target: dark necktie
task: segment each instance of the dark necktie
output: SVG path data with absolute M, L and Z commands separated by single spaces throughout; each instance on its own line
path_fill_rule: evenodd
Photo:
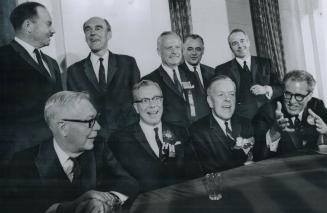
M 106 82 L 105 71 L 103 63 L 103 58 L 99 58 L 100 63 L 99 70 L 99 84 L 100 88 L 104 91 L 106 91 L 107 85 L 106 87 Z
M 158 127 L 156 127 L 154 128 L 155 134 L 155 140 L 158 146 L 159 152 L 159 158 L 161 158 L 162 154 L 162 143 L 159 137 L 158 131 Z
M 250 70 L 246 63 L 246 61 L 244 61 L 244 63 L 243 70 L 249 72 L 250 72 Z
M 234 141 L 234 139 L 232 135 L 232 132 L 228 125 L 228 123 L 229 122 L 225 121 L 225 126 L 226 136 L 230 139 Z
M 302 148 L 302 143 L 301 126 L 301 122 L 298 115 L 294 116 L 293 128 L 295 129 L 295 133 L 296 137 L 295 136 L 294 144 L 298 149 Z
M 80 178 L 81 174 L 81 166 L 77 158 L 71 158 L 73 157 L 69 158 L 73 161 L 73 168 L 72 170 L 73 174 L 73 178 L 72 183 L 75 184 L 77 183 Z
M 198 85 L 199 85 L 199 88 L 202 93 L 205 93 L 204 88 L 201 82 L 199 74 L 197 71 L 196 66 L 193 66 L 194 70 L 194 74 Z
M 33 53 L 34 52 L 35 53 L 37 60 L 38 63 L 43 70 L 47 75 L 51 77 L 50 73 L 49 73 L 45 67 L 43 62 L 42 59 L 41 55 L 38 49 L 34 49 Z
M 299 129 L 301 125 L 301 122 L 298 115 L 294 116 L 294 127 L 295 129 Z
M 181 95 L 183 95 L 183 90 L 181 85 L 177 77 L 176 71 L 173 69 L 173 78 L 175 86 Z

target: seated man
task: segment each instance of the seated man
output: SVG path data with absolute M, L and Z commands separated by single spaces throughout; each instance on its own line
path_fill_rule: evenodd
M 307 72 L 294 70 L 286 74 L 283 81 L 285 86 L 283 96 L 270 103 L 263 105 L 259 110 L 253 120 L 253 123 L 255 131 L 255 137 L 256 143 L 254 147 L 254 159 L 259 160 L 274 156 L 293 152 L 300 149 L 316 149 L 316 145 L 319 134 L 327 134 L 327 128 L 326 124 L 327 118 L 327 110 L 321 100 L 312 97 L 313 91 L 316 83 L 312 75 Z
M 234 115 L 236 95 L 236 87 L 234 82 L 228 77 L 223 75 L 219 75 L 213 78 L 207 89 L 207 100 L 211 110 L 210 114 L 191 125 L 190 130 L 190 145 L 194 151 L 196 158 L 193 162 L 199 161 L 201 170 L 199 176 L 209 172 L 221 171 L 242 165 L 246 162 L 248 154 L 253 143 L 252 130 L 249 120 Z M 188 160 L 193 158 L 186 155 Z
M 117 159 L 120 161 L 122 165 L 133 177 L 137 179 L 140 185 L 141 191 L 148 191 L 178 182 L 183 177 L 183 159 L 184 155 L 183 148 L 183 144 L 187 137 L 187 133 L 184 128 L 175 126 L 161 121 L 163 110 L 163 101 L 162 92 L 158 84 L 148 80 L 143 80 L 135 85 L 133 89 L 134 108 L 140 117 L 140 121 L 113 135 L 109 141 L 109 145 Z
M 138 188 L 137 182 L 125 171 L 115 159 L 111 152 L 103 142 L 93 142 L 100 128 L 96 120 L 97 114 L 86 93 L 64 91 L 55 94 L 48 99 L 45 106 L 45 119 L 53 134 L 53 139 L 15 154 L 10 165 L 10 175 L 8 180 L 11 187 L 9 198 L 11 204 L 9 212 L 31 212 L 35 213 L 42 212 L 75 212 L 75 210 L 84 210 L 90 212 L 106 211 L 111 208 L 114 203 L 121 203 L 136 195 Z

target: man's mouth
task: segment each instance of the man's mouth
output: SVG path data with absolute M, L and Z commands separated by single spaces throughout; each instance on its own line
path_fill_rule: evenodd
M 156 116 L 159 112 L 159 110 L 154 110 L 156 111 L 149 111 L 146 113 L 150 116 Z

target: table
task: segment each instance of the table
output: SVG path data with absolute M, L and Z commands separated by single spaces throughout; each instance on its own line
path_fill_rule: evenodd
M 222 172 L 223 178 L 223 198 L 218 201 L 213 201 L 209 200 L 204 185 L 204 177 L 200 178 L 141 194 L 136 199 L 131 208 L 130 212 L 135 213 L 156 213 L 167 212 L 171 213 L 192 212 L 240 212 L 277 213 L 281 212 L 290 213 L 294 212 L 299 213 L 327 213 L 327 155 L 321 155 L 313 153 L 300 153 L 294 156 L 266 160 Z

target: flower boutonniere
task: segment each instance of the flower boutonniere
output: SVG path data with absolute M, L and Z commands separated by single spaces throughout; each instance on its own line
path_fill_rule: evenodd
M 177 138 L 175 134 L 171 131 L 167 129 L 163 130 L 163 139 L 162 154 L 167 157 L 171 158 L 175 158 L 176 156 L 176 149 L 175 149 L 177 145 L 181 145 L 181 141 L 177 140 Z

